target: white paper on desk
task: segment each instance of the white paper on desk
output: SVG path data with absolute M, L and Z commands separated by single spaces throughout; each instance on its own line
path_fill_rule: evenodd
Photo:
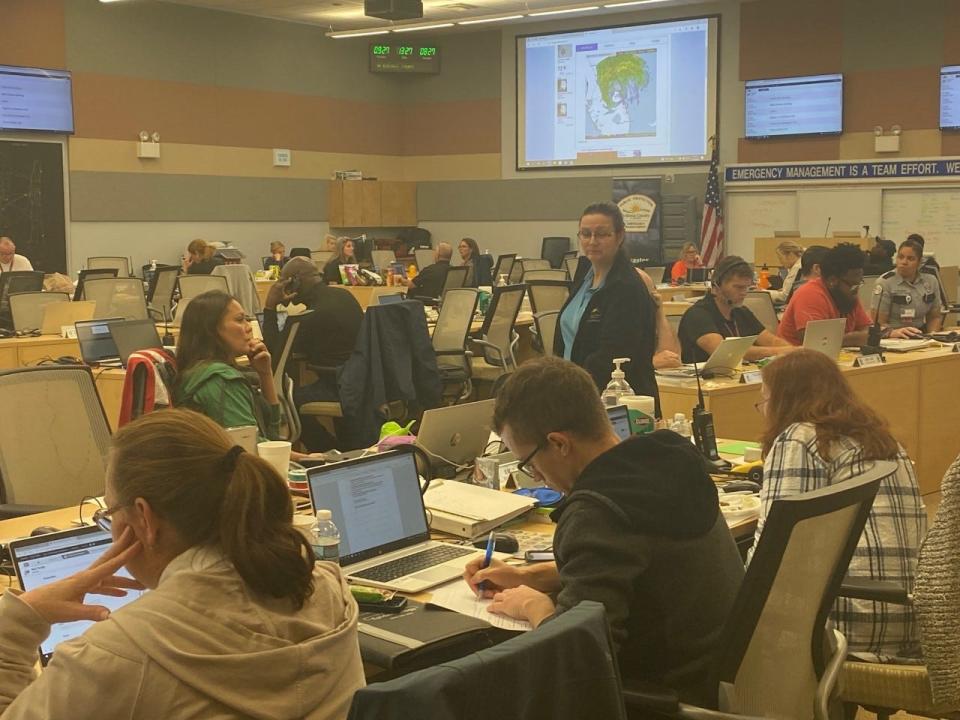
M 470 588 L 464 580 L 458 579 L 436 588 L 432 591 L 431 604 L 485 621 L 498 628 L 511 631 L 528 631 L 533 629 L 531 624 L 526 621 L 517 620 L 501 615 L 489 612 L 487 609 L 492 600 L 475 596 Z

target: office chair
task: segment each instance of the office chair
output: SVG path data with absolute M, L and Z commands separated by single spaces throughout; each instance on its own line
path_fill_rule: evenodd
M 102 268 L 98 269 L 85 269 L 79 271 L 78 280 L 73 297 L 74 302 L 84 299 L 84 291 L 86 280 L 90 279 L 107 278 L 116 278 L 118 273 L 116 268 Z
M 567 300 L 570 293 L 570 283 L 565 280 L 553 279 L 540 279 L 525 283 L 533 313 L 540 313 L 554 310 L 559 311 Z
M 643 269 L 650 277 L 656 286 L 665 282 L 669 282 L 669 278 L 665 279 L 666 266 L 650 266 L 648 267 L 644 267 Z
M 750 310 L 769 332 L 776 334 L 779 322 L 771 295 L 765 291 L 749 291 L 744 301 L 744 306 Z
M 479 291 L 473 288 L 457 288 L 446 291 L 431 338 L 431 342 L 436 358 L 441 381 L 444 387 L 444 399 L 451 399 L 453 403 L 463 401 L 471 396 L 472 390 L 470 355 L 466 349 L 467 338 L 478 302 Z M 452 387 L 458 388 L 452 395 L 445 390 Z
M 199 295 L 212 290 L 217 290 L 225 293 L 229 293 L 229 287 L 226 277 L 219 275 L 207 275 L 198 274 L 194 275 L 181 275 L 178 279 L 178 284 L 181 301 L 185 299 L 188 300 Z M 178 308 L 178 314 L 183 313 Z
M 385 275 L 386 271 L 390 264 L 396 261 L 396 256 L 393 250 L 383 250 L 380 249 L 371 251 L 371 259 L 374 267 L 378 269 L 381 275 Z
M 428 266 L 434 264 L 435 260 L 435 254 L 433 249 L 429 247 L 425 248 L 416 248 L 414 251 L 414 255 L 418 270 L 422 270 Z
M 551 280 L 556 281 L 567 282 L 567 273 L 566 269 L 534 269 L 523 272 L 521 280 L 524 284 L 535 281 Z
M 578 720 L 624 720 L 626 716 L 620 694 L 620 681 L 603 605 L 596 602 L 584 601 L 532 632 L 524 633 L 499 644 L 464 657 L 420 670 L 386 682 L 374 683 L 356 691 L 347 720 L 399 720 L 403 718 L 429 718 L 433 720 L 480 720 L 487 718 Z
M 249 267 L 244 264 L 216 266 L 211 273 L 211 277 L 225 277 L 227 284 L 227 292 L 237 299 L 247 315 L 252 317 L 261 311 L 261 305 L 253 274 Z
M 431 346 L 423 304 L 417 301 L 403 301 L 384 305 L 370 305 L 365 311 L 354 350 L 344 365 L 337 367 L 308 366 L 319 375 L 335 376 L 339 390 L 339 401 L 307 402 L 299 407 L 301 418 L 308 416 L 320 419 L 350 418 L 350 438 L 338 437 L 338 449 L 345 450 L 369 446 L 377 441 L 381 424 L 388 419 L 403 419 L 419 410 L 440 405 L 442 389 L 435 356 L 421 351 Z M 388 346 L 389 352 L 381 351 Z
M 147 305 L 142 281 L 138 278 L 118 277 L 116 278 L 105 278 L 87 279 L 84 286 L 84 299 L 97 302 L 94 319 L 118 317 L 129 319 L 148 319 Z
M 447 271 L 441 294 L 441 302 L 449 290 L 461 288 L 465 287 L 470 267 L 465 266 L 451 266 Z
M 537 313 L 533 315 L 535 327 L 543 355 L 548 356 L 554 356 L 554 343 L 559 324 L 560 310 L 550 310 Z
M 51 303 L 70 302 L 70 297 L 67 293 L 34 291 L 30 292 L 15 293 L 9 296 L 10 311 L 12 316 L 13 328 L 16 332 L 37 330 L 42 327 L 43 311 L 44 306 Z
M 514 327 L 526 289 L 524 284 L 493 287 L 491 299 L 480 334 L 480 339 L 471 338 L 471 343 L 478 349 L 471 361 L 471 372 L 474 379 L 494 382 L 502 375 L 513 371 L 516 367 L 514 352 L 518 337 L 514 331 Z
M 570 237 L 542 237 L 541 254 L 541 258 L 545 259 L 549 262 L 549 266 L 556 269 L 563 268 L 564 255 L 570 251 Z
M 335 254 L 333 251 L 321 250 L 311 251 L 310 257 L 317 269 L 321 271 L 324 267 Z
M 872 305 L 876 286 L 879 276 L 864 276 L 862 284 L 858 290 L 858 298 L 865 311 L 872 316 Z
M 309 310 L 299 314 L 287 316 L 281 336 L 282 348 L 280 352 L 272 356 L 274 383 L 279 397 L 281 413 L 281 431 L 282 435 L 279 439 L 295 443 L 299 440 L 302 429 L 300 419 L 293 397 L 294 383 L 292 379 L 287 373 L 287 366 L 293 355 L 293 349 L 300 326 L 301 321 L 314 311 Z
M 924 664 L 849 662 L 843 663 L 841 700 L 862 706 L 877 715 L 879 720 L 887 720 L 900 709 L 914 715 L 937 718 L 960 714 L 960 646 L 956 643 L 960 635 L 960 533 L 960 458 L 956 458 L 941 481 L 941 501 L 934 521 L 922 543 L 919 552 L 916 583 L 912 593 L 894 583 L 864 580 L 846 581 L 838 594 L 844 597 L 914 606 L 919 627 Z
M 304 257 L 308 259 L 312 257 L 312 252 L 309 248 L 303 247 L 295 247 L 291 248 L 289 256 L 290 258 L 297 257 Z
M 549 260 L 541 258 L 522 258 L 518 261 L 522 269 L 521 279 L 528 271 L 539 270 L 548 270 L 552 269 Z
M 98 269 L 117 269 L 116 276 L 124 278 L 131 276 L 129 259 L 126 257 L 119 257 L 100 256 L 96 257 L 87 257 L 87 269 L 93 270 Z
M 720 637 L 711 676 L 717 679 L 717 710 L 709 714 L 674 697 L 668 701 L 666 694 L 624 683 L 627 708 L 652 709 L 668 717 L 725 720 L 780 718 L 825 720 L 839 715 L 830 708 L 847 647 L 843 634 L 828 631 L 827 619 L 864 527 L 881 480 L 897 469 L 893 461 L 877 461 L 861 475 L 829 488 L 774 500 L 740 589 Z
M 83 496 L 103 495 L 107 455 L 110 439 L 110 428 L 89 367 L 77 365 L 34 367 L 0 371 L 0 394 L 3 398 L 5 411 L 0 413 L 0 472 L 3 494 L 0 517 L 14 517 L 77 504 Z M 13 408 L 30 408 L 18 413 Z
M 0 273 L 0 328 L 13 330 L 13 322 L 11 314 L 9 297 L 13 294 L 25 292 L 38 292 L 43 290 L 43 273 L 38 271 L 10 271 Z
M 492 274 L 491 272 L 492 285 L 498 284 L 502 275 L 507 282 L 516 259 L 516 253 L 498 255 Z
M 150 281 L 146 297 L 149 310 L 157 314 L 161 320 L 167 321 L 172 317 L 173 299 L 177 285 L 177 281 L 180 273 L 180 267 L 166 265 L 157 267 Z
M 493 285 L 495 278 L 492 274 L 492 270 L 494 265 L 494 260 L 492 256 L 488 254 L 481 254 L 476 258 L 473 266 L 474 270 L 473 278 L 469 282 L 469 287 L 488 287 Z

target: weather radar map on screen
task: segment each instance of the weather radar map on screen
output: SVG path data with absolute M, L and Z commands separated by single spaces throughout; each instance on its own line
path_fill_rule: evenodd
M 715 131 L 716 19 L 702 18 L 688 20 L 604 28 L 518 38 L 518 168 L 635 164 L 649 162 L 702 162 L 709 158 L 708 139 Z

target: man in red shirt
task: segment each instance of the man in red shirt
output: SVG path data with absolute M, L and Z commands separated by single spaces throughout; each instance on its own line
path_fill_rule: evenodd
M 868 328 L 872 322 L 858 299 L 858 291 L 863 283 L 864 253 L 858 246 L 848 243 L 841 243 L 827 252 L 821 264 L 821 277 L 809 281 L 796 291 L 781 319 L 778 334 L 793 345 L 802 345 L 807 322 L 827 319 L 846 318 L 845 334 L 843 340 L 843 346 L 860 346 L 866 344 Z

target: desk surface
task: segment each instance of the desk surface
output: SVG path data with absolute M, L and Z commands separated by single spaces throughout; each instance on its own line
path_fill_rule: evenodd
M 852 368 L 854 354 L 842 353 L 839 361 L 842 370 L 856 393 L 888 422 L 894 436 L 903 445 L 916 466 L 921 492 L 926 494 L 938 491 L 943 474 L 960 451 L 955 429 L 960 425 L 960 403 L 948 401 L 945 395 L 960 376 L 960 353 L 952 353 L 948 347 L 901 353 L 885 352 L 886 362 L 880 365 L 862 368 Z M 756 440 L 762 431 L 763 419 L 754 407 L 760 396 L 760 383 L 740 384 L 739 378 L 706 380 L 702 384 L 707 408 L 713 412 L 717 435 Z M 680 412 L 689 416 L 696 402 L 697 388 L 694 380 L 676 381 L 657 377 L 664 418 Z

